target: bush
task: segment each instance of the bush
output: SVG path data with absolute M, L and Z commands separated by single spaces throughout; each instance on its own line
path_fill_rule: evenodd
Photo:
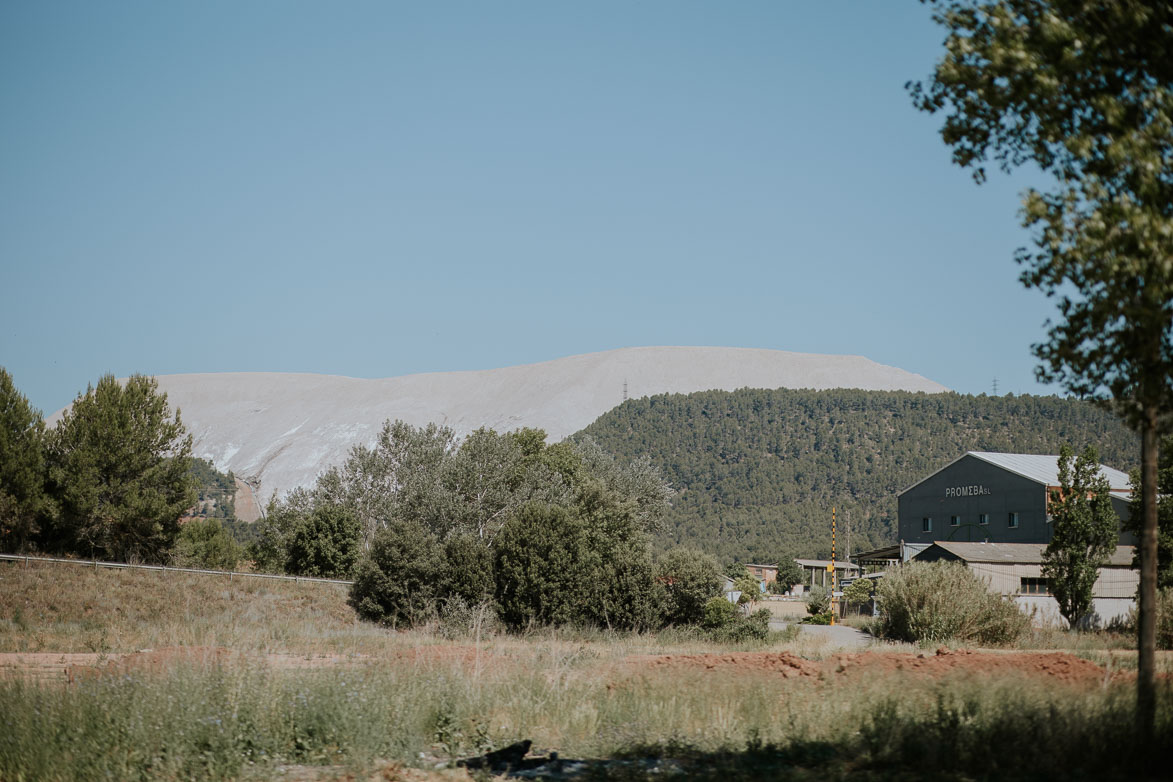
M 291 574 L 327 578 L 346 578 L 352 574 L 360 553 L 361 527 L 357 519 L 349 509 L 336 505 L 320 505 L 293 530 L 289 545 L 286 566 L 286 571 Z
M 234 570 L 241 556 L 242 550 L 229 531 L 218 518 L 191 520 L 182 525 L 173 550 L 173 560 L 178 567 Z
M 396 626 L 402 624 L 410 626 L 426 621 L 434 616 L 445 562 L 441 543 L 423 526 L 412 522 L 394 521 L 375 535 L 369 555 L 360 562 L 348 601 L 361 618 Z
M 768 637 L 771 614 L 769 610 L 764 608 L 754 612 L 747 617 L 743 617 L 738 609 L 722 595 L 711 599 L 705 604 L 703 626 L 715 640 L 726 642 L 739 642 L 751 640 L 763 640 Z
M 720 630 L 736 622 L 739 617 L 737 608 L 727 599 L 723 596 L 716 596 L 707 601 L 704 606 L 702 625 L 709 630 Z
M 644 538 L 634 530 L 603 530 L 585 520 L 575 509 L 535 502 L 527 504 L 503 526 L 495 541 L 496 596 L 502 621 L 515 631 L 535 624 L 593 625 L 615 629 L 649 628 L 659 620 L 662 603 Z
M 695 549 L 677 547 L 670 550 L 657 567 L 656 574 L 665 591 L 665 620 L 673 624 L 700 624 L 705 618 L 706 603 L 712 598 L 721 596 L 723 580 L 719 564 L 713 557 Z
M 883 636 L 891 639 L 915 643 L 954 640 L 987 644 L 1010 644 L 1029 630 L 1029 619 L 1013 601 L 991 592 L 986 583 L 964 565 L 953 562 L 918 563 L 914 562 L 893 569 L 878 583 L 878 599 L 881 615 L 880 631 Z
M 813 585 L 807 593 L 804 600 L 809 615 L 817 615 L 824 614 L 829 612 L 831 603 L 829 591 L 825 587 L 817 585 Z
M 495 586 L 493 553 L 489 545 L 474 534 L 458 534 L 445 543 L 445 578 L 442 587 L 445 600 L 457 600 L 471 606 L 492 602 Z

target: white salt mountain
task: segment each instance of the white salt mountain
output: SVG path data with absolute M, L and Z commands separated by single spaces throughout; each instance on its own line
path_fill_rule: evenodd
M 950 390 L 923 377 L 858 356 L 835 356 L 756 349 L 700 347 L 643 347 L 579 355 L 541 363 L 491 370 L 420 374 L 384 379 L 365 379 L 307 374 L 241 373 L 166 375 L 156 377 L 172 408 L 181 408 L 183 422 L 194 439 L 194 453 L 250 482 L 260 502 L 299 486 L 310 486 L 325 468 L 344 462 L 352 445 L 372 443 L 385 421 L 399 419 L 418 427 L 433 422 L 450 427 L 460 436 L 484 426 L 502 432 L 524 427 L 544 428 L 553 442 L 581 429 L 629 397 L 746 388 L 905 390 L 935 393 Z M 250 517 L 247 500 L 238 494 L 238 513 L 243 518 Z

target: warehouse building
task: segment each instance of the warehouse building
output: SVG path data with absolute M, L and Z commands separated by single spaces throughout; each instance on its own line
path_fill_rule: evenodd
M 1011 597 L 1032 616 L 1036 625 L 1065 624 L 1056 600 L 1051 594 L 1048 581 L 1042 574 L 1044 544 L 984 543 L 938 541 L 914 557 L 914 561 L 926 562 L 941 561 L 960 561 L 985 581 L 993 592 Z M 1139 572 L 1132 567 L 1134 547 L 1119 545 L 1100 569 L 1092 591 L 1092 604 L 1089 625 L 1101 627 L 1127 619 L 1134 604 L 1139 582 Z
M 1048 508 L 1050 489 L 1059 487 L 1058 456 L 977 452 L 969 452 L 898 494 L 898 530 L 902 543 L 927 544 L 940 541 L 1047 544 L 1052 536 Z M 1123 472 L 1101 465 L 1101 473 L 1107 477 L 1111 490 L 1113 508 L 1121 519 L 1128 519 L 1129 477 Z M 1120 545 L 1136 545 L 1133 534 L 1121 532 Z

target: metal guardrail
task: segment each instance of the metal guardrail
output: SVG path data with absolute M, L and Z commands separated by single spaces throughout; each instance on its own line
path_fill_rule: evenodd
M 196 574 L 228 576 L 230 580 L 235 577 L 268 579 L 301 582 L 326 583 L 348 585 L 353 585 L 353 581 L 345 580 L 283 575 L 200 569 L 152 565 L 143 565 L 92 560 L 66 559 L 7 554 L 0 554 L 0 561 L 56 563 L 78 565 L 96 568 L 131 569 Z

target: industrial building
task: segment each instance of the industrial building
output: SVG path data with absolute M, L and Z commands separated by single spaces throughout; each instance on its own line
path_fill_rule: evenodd
M 901 543 L 928 544 L 940 541 L 1047 544 L 1051 537 L 1050 515 L 1048 509 L 1050 490 L 1059 488 L 1058 456 L 978 452 L 969 452 L 898 493 L 898 526 Z M 1128 519 L 1129 477 L 1123 472 L 1101 465 L 1101 472 L 1109 481 L 1113 508 L 1121 519 Z M 1136 538 L 1129 533 L 1121 533 L 1120 545 L 1136 545 Z
M 1041 573 L 1045 544 L 951 542 L 938 540 L 912 559 L 919 562 L 960 561 L 987 582 L 992 592 L 1013 597 L 1029 614 L 1034 609 L 1033 618 L 1036 625 L 1064 624 L 1056 599 L 1051 595 L 1048 583 Z M 1115 621 L 1126 620 L 1133 606 L 1139 582 L 1139 572 L 1132 568 L 1134 550 L 1133 546 L 1118 546 L 1101 568 L 1092 591 L 1092 604 L 1089 622 L 1092 626 L 1106 626 Z

